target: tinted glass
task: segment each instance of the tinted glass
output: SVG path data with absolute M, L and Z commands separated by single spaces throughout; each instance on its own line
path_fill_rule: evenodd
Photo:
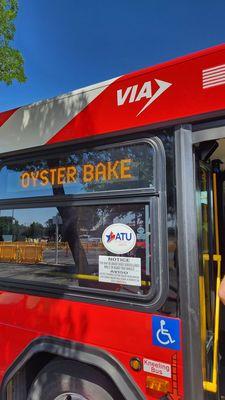
M 63 286 L 92 288 L 127 294 L 147 294 L 150 288 L 151 254 L 150 212 L 148 204 L 126 204 L 124 205 L 112 205 L 76 207 L 72 206 L 49 208 L 2 210 L 0 216 L 0 278 L 12 278 L 22 282 L 31 281 L 37 284 L 51 284 Z
M 102 150 L 93 150 L 78 152 L 74 152 L 51 156 L 43 159 L 40 158 L 30 159 L 13 163 L 3 164 L 0 171 L 0 198 L 17 198 L 73 194 L 82 194 L 113 190 L 118 190 L 144 188 L 154 188 L 154 149 L 149 143 L 139 143 L 139 144 L 125 145 L 118 147 L 113 147 Z

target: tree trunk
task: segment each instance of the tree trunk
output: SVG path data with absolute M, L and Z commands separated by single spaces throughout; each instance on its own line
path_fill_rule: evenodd
M 58 206 L 57 208 L 60 215 L 63 223 L 62 228 L 63 241 L 67 241 L 73 257 L 75 264 L 74 273 L 78 273 L 83 274 L 88 273 L 88 263 L 87 258 L 79 237 L 79 212 L 77 207 L 72 206 L 64 207 Z M 65 195 L 64 189 L 61 185 L 61 187 L 53 187 L 53 192 L 54 196 Z

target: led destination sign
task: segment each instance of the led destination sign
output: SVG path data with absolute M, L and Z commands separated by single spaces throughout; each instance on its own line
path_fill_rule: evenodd
M 49 196 L 73 194 L 75 195 L 99 192 L 154 187 L 155 183 L 154 178 L 155 174 L 154 165 L 154 159 L 155 149 L 148 143 L 141 143 L 130 144 L 101 149 L 95 149 L 83 151 L 73 151 L 60 154 L 54 154 L 50 155 L 43 151 L 43 157 L 29 158 L 15 162 L 3 163 L 0 169 L 0 198 L 4 199 L 43 196 Z
M 78 180 L 82 183 L 86 183 L 116 180 L 133 179 L 136 177 L 131 173 L 133 160 L 129 159 L 124 159 L 113 162 L 100 162 L 96 165 L 90 164 L 85 164 L 80 167 L 73 166 L 69 166 L 38 170 L 34 171 L 23 171 L 19 178 L 20 178 L 21 187 L 25 189 L 31 186 L 35 187 L 39 185 L 42 186 L 51 185 L 55 186 L 56 185 L 70 184 L 75 182 Z

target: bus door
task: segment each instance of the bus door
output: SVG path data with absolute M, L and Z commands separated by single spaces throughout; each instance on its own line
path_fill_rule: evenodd
M 209 400 L 214 399 L 220 399 L 219 395 L 218 374 L 218 348 L 219 326 L 219 314 L 220 304 L 218 296 L 218 291 L 220 282 L 221 268 L 221 258 L 219 240 L 218 215 L 217 171 L 210 157 L 211 153 L 210 148 L 217 147 L 217 143 L 208 143 L 209 152 L 205 151 L 207 145 L 199 146 L 196 152 L 196 192 L 198 227 L 199 267 L 200 312 L 201 330 L 201 343 L 202 365 L 203 385 L 205 393 L 205 399 Z

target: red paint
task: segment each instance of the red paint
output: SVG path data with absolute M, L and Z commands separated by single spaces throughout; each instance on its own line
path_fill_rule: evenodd
M 57 133 L 48 143 L 55 143 L 85 137 L 138 128 L 164 122 L 175 120 L 184 120 L 191 117 L 194 120 L 196 116 L 213 112 L 225 109 L 224 89 L 224 85 L 212 87 L 207 89 L 202 89 L 202 71 L 225 63 L 225 45 L 212 49 L 173 61 L 119 78 L 110 85 L 94 100 L 82 111 Z M 130 103 L 127 101 L 121 106 L 117 106 L 117 90 L 122 89 L 124 94 L 128 87 L 138 85 L 139 90 L 145 82 L 151 81 L 153 94 L 157 91 L 158 86 L 154 79 L 165 81 L 173 84 L 163 93 L 147 108 L 139 115 L 137 115 L 147 101 L 146 98 Z
M 17 294 L 1 291 L 0 296 L 0 340 L 1 346 L 0 369 L 3 375 L 16 358 L 32 340 L 41 336 L 50 336 L 62 338 L 76 342 L 83 343 L 103 349 L 115 357 L 125 368 L 145 394 L 147 399 L 153 399 L 146 391 L 145 385 L 147 373 L 143 371 L 139 372 L 134 372 L 129 365 L 130 358 L 136 356 L 142 358 L 147 358 L 171 364 L 172 356 L 177 353 L 177 370 L 180 392 L 183 392 L 182 375 L 182 351 L 166 350 L 152 345 L 151 314 L 125 310 L 90 304 L 76 302 L 60 299 L 45 298 L 21 294 Z
M 14 110 L 11 110 L 3 112 L 0 113 L 0 126 L 2 126 L 13 114 L 17 109 L 12 109 Z

